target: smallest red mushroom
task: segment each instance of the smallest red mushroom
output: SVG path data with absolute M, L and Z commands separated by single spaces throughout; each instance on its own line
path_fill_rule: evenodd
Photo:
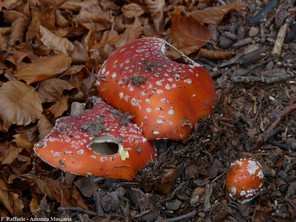
M 262 167 L 259 162 L 251 158 L 245 158 L 236 161 L 231 164 L 231 168 L 228 172 L 226 180 L 226 187 L 229 193 L 229 196 L 236 201 L 241 204 L 246 203 L 250 201 L 258 195 L 261 188 L 262 188 L 264 181 L 264 175 L 262 169 Z

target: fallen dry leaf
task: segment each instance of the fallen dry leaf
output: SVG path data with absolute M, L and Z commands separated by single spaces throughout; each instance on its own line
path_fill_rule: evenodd
M 18 133 L 20 134 L 15 134 L 13 137 L 15 138 L 11 141 L 15 143 L 17 147 L 23 148 L 28 150 L 32 148 L 33 147 L 33 143 L 32 142 L 28 140 L 27 135 L 23 133 Z
M 72 43 L 71 41 L 70 41 L 66 38 L 61 37 L 55 34 L 46 28 L 42 26 L 40 26 L 39 30 L 41 37 L 41 42 L 47 47 L 57 54 L 62 53 L 64 53 L 68 55 L 72 53 L 75 49 L 75 47 Z
M 84 25 L 88 30 L 87 34 L 84 35 L 81 41 L 82 45 L 88 50 L 94 46 L 96 42 L 96 28 L 94 24 L 93 23 L 89 23 L 91 24 Z
M 70 21 L 62 15 L 62 14 L 61 10 L 57 10 L 55 13 L 56 17 L 56 23 L 58 27 L 62 28 L 66 28 L 70 25 Z
M 0 158 L 1 165 L 2 164 L 10 164 L 17 158 L 19 154 L 23 149 L 24 148 L 17 147 L 13 145 L 10 145 L 5 151 Z
M 62 96 L 65 90 L 71 90 L 75 87 L 73 85 L 68 82 L 64 80 L 55 78 L 52 78 L 42 81 L 40 84 L 37 91 L 43 103 L 47 102 L 49 103 L 58 101 Z
M 28 27 L 28 32 L 27 30 L 26 37 L 27 41 L 30 41 L 36 38 L 37 36 L 38 31 L 41 23 L 40 16 L 40 12 L 33 10 L 31 12 L 31 17 L 32 15 L 31 21 Z
M 171 193 L 175 186 L 177 177 L 180 171 L 180 168 L 176 168 L 174 169 L 165 169 L 165 172 L 161 175 L 159 183 L 155 186 L 155 190 L 162 194 L 169 195 L 167 194 Z
M 29 19 L 24 16 L 19 16 L 12 24 L 11 28 L 11 32 L 9 42 L 9 46 L 14 46 L 16 43 L 17 45 L 23 42 L 23 37 L 25 33 L 25 31 L 29 23 Z
M 211 38 L 211 34 L 207 27 L 203 25 L 196 20 L 192 17 L 184 16 L 177 12 L 172 14 L 172 27 L 170 35 L 174 45 L 175 46 L 182 51 L 187 54 L 189 54 L 188 52 L 192 52 L 200 48 L 206 44 L 210 39 Z M 187 53 L 184 49 L 184 48 L 190 48 L 190 49 Z
M 187 16 L 193 18 L 201 24 L 219 24 L 222 20 L 225 15 L 226 14 L 235 11 L 243 10 L 245 9 L 245 5 L 243 3 L 239 2 L 235 2 L 227 5 L 224 5 L 213 7 L 206 8 L 202 10 L 197 10 L 190 12 Z
M 33 194 L 34 193 L 45 195 L 47 195 L 49 198 L 58 202 L 63 206 L 78 206 L 83 208 L 88 209 L 87 205 L 84 202 L 81 196 L 77 190 L 74 186 L 70 187 L 63 183 L 54 179 L 41 176 L 37 176 L 32 174 L 24 174 L 20 176 L 11 175 L 10 180 L 12 183 L 15 178 L 19 178 L 22 180 L 27 181 L 31 186 Z
M 78 11 L 83 8 L 92 9 L 100 9 L 100 2 L 96 0 L 79 1 L 75 0 L 68 0 L 70 1 L 65 1 L 60 7 L 60 9 L 64 9 L 72 11 Z
M 94 9 L 88 9 L 84 8 L 80 10 L 79 14 L 75 17 L 73 18 L 73 22 L 77 24 L 81 24 L 86 25 L 84 24 L 90 23 L 96 27 L 96 31 L 100 31 L 110 29 L 112 21 L 111 22 L 111 17 L 110 13 L 105 11 L 100 11 L 102 10 L 98 8 Z
M 130 3 L 128 4 L 123 6 L 121 9 L 122 12 L 126 18 L 133 18 L 141 16 L 144 12 L 144 11 L 141 6 L 135 3 Z
M 17 216 L 22 216 L 23 212 L 22 211 L 24 207 L 24 206 L 20 197 L 18 194 L 9 189 L 2 179 L 0 179 L 0 202 L 3 207 L 8 211 L 9 211 L 10 215 Z
M 41 81 L 60 74 L 66 70 L 67 70 L 73 60 L 70 57 L 65 54 L 60 54 L 58 55 L 50 56 L 41 58 L 40 60 L 30 63 L 24 63 L 20 65 L 14 75 L 18 80 L 23 80 L 28 84 L 30 84 Z
M 66 95 L 62 95 L 62 97 L 58 100 L 48 109 L 47 110 L 51 112 L 54 116 L 55 117 L 60 117 L 68 108 L 68 96 Z
M 145 2 L 149 12 L 151 13 L 151 17 L 153 21 L 155 28 L 156 32 L 160 34 L 163 33 L 164 29 L 164 23 L 163 14 L 165 6 L 165 0 L 145 0 Z
M 41 117 L 39 121 L 38 122 L 38 126 L 39 138 L 40 140 L 44 138 L 48 133 L 49 135 L 49 133 L 53 126 L 49 120 L 43 115 L 41 115 Z
M 76 42 L 73 43 L 75 47 L 75 50 L 71 53 L 72 63 L 75 64 L 84 64 L 90 59 L 88 51 L 82 43 L 76 41 Z
M 129 25 L 125 30 L 124 33 L 120 34 L 116 40 L 115 44 L 116 48 L 119 48 L 128 43 L 134 40 L 139 38 L 142 32 L 142 27 L 141 23 L 137 20 L 135 20 L 133 24 Z
M 0 116 L 3 121 L 3 125 L 4 129 L 8 129 L 11 124 L 22 125 L 27 125 L 39 119 L 42 111 L 41 100 L 38 95 L 36 91 L 33 87 L 27 85 L 19 81 L 10 81 L 5 83 L 4 83 L 0 89 Z

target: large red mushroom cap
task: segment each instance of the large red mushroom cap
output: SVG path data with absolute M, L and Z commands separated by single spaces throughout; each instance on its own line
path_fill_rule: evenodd
M 91 175 L 119 179 L 132 180 L 136 175 L 137 171 L 145 166 L 150 160 L 154 160 L 156 155 L 154 147 L 142 134 L 140 129 L 136 125 L 124 120 L 125 115 L 110 106 L 100 99 L 98 99 L 93 108 L 85 111 L 77 116 L 62 117 L 57 120 L 55 125 L 50 133 L 41 141 L 34 146 L 34 150 L 40 158 L 49 164 L 65 171 L 80 175 Z
M 129 112 L 136 117 L 133 120 L 142 130 L 145 137 L 149 140 L 153 139 L 166 138 L 182 140 L 188 137 L 192 128 L 201 117 L 206 117 L 212 113 L 214 105 L 216 101 L 216 95 L 213 81 L 207 71 L 198 64 L 182 54 L 182 57 L 191 64 L 184 64 L 172 61 L 165 56 L 166 47 L 172 47 L 169 43 L 162 39 L 158 38 L 142 38 L 126 45 L 114 52 L 104 63 L 98 74 L 97 87 L 101 97 L 103 98 L 114 107 L 124 112 Z

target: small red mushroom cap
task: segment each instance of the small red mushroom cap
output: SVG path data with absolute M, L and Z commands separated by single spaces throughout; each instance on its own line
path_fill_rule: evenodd
M 62 117 L 57 120 L 55 125 L 50 133 L 41 141 L 34 146 L 34 150 L 40 158 L 49 164 L 65 171 L 80 175 L 89 175 L 100 176 L 106 178 L 112 178 L 128 180 L 133 180 L 136 175 L 137 171 L 145 166 L 147 162 L 154 160 L 156 155 L 154 147 L 142 134 L 140 129 L 136 125 L 122 119 L 125 115 L 110 106 L 100 99 L 98 99 L 93 108 L 85 111 L 79 115 L 75 116 Z
M 216 101 L 216 95 L 213 81 L 207 71 L 198 64 L 182 54 L 182 57 L 190 63 L 188 64 L 182 64 L 171 60 L 165 56 L 166 47 L 172 47 L 169 43 L 162 39 L 158 38 L 142 38 L 126 45 L 114 52 L 104 63 L 98 74 L 97 86 L 100 96 L 114 107 L 124 112 L 128 112 L 135 116 L 133 120 L 142 130 L 145 137 L 149 140 L 153 139 L 166 138 L 182 140 L 188 137 L 192 128 L 201 117 L 205 117 L 212 113 L 214 105 Z
M 229 193 L 230 197 L 240 203 L 245 203 L 250 201 L 259 194 L 259 190 L 262 188 L 264 181 L 264 175 L 261 166 L 259 162 L 253 159 L 249 158 L 245 158 L 236 161 L 232 164 L 230 169 L 228 172 L 226 180 L 226 187 Z

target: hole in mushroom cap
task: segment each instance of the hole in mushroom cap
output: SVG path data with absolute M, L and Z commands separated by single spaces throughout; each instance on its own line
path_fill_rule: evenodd
M 92 142 L 90 145 L 91 149 L 95 152 L 104 155 L 111 155 L 117 153 L 119 149 L 119 145 L 115 143 L 109 142 L 101 142 L 103 143 Z
M 123 140 L 114 137 L 111 135 L 102 135 L 102 136 L 94 138 L 90 143 L 89 145 L 91 149 L 95 152 L 99 154 L 106 155 L 112 155 L 116 153 L 118 153 L 119 149 L 122 147 L 121 142 Z

